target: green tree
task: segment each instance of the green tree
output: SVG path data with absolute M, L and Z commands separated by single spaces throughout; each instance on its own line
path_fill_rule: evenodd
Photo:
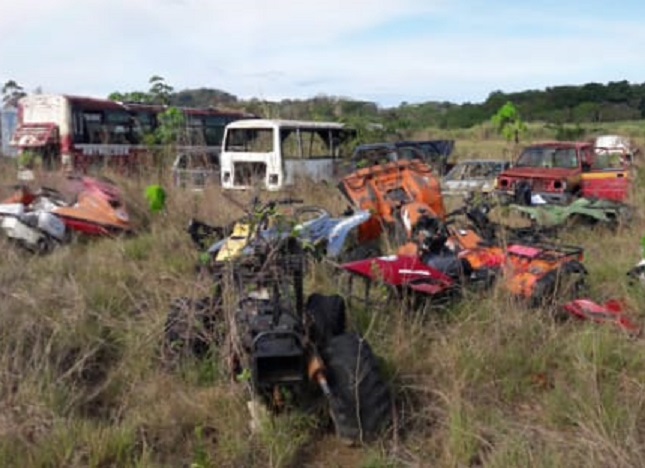
M 157 75 L 153 75 L 149 80 L 150 88 L 148 93 L 151 99 L 151 102 L 158 104 L 169 105 L 171 101 L 172 93 L 173 95 L 174 88 L 166 83 L 164 78 Z
M 497 132 L 502 135 L 508 141 L 514 141 L 515 144 L 519 144 L 521 136 L 526 133 L 527 129 L 526 125 L 521 119 L 518 110 L 512 102 L 508 101 L 502 106 L 492 118 L 492 122 Z
M 118 92 L 112 92 L 107 98 L 113 101 L 135 103 L 139 103 L 143 104 L 151 102 L 151 98 L 149 94 L 145 92 L 140 91 L 136 91 L 124 93 Z
M 26 92 L 24 91 L 23 87 L 18 84 L 15 80 L 9 80 L 2 86 L 2 95 L 3 107 L 7 108 L 12 107 L 17 107 L 18 102 L 22 97 L 26 96 Z
M 157 116 L 158 126 L 154 133 L 146 137 L 146 142 L 150 145 L 156 147 L 153 151 L 155 157 L 155 161 L 159 183 L 163 178 L 165 169 L 177 155 L 177 147 L 181 144 L 183 139 L 186 134 L 186 119 L 184 114 L 178 107 L 170 107 Z M 157 145 L 161 145 L 160 150 Z
M 185 133 L 186 121 L 184 113 L 178 107 L 169 107 L 168 109 L 158 115 L 158 127 L 156 130 L 156 138 L 159 144 L 166 145 L 179 145 Z

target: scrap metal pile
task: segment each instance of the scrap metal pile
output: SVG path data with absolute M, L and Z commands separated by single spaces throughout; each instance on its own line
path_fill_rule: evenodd
M 27 251 L 41 254 L 48 253 L 57 247 L 70 242 L 78 236 L 100 237 L 132 232 L 133 229 L 119 190 L 112 182 L 89 177 L 69 180 L 74 192 L 72 199 L 68 199 L 60 191 L 45 187 L 34 190 L 25 185 L 13 185 L 13 194 L 0 203 L 0 229 L 8 239 Z
M 465 198 L 465 205 L 446 215 L 441 192 L 437 188 L 438 179 L 421 164 L 387 164 L 356 172 L 340 183 L 341 190 L 355 206 L 371 210 L 383 226 L 391 226 L 391 232 L 405 231 L 405 240 L 396 237 L 398 249 L 390 255 L 364 259 L 340 265 L 342 269 L 371 283 L 376 282 L 387 285 L 399 299 L 421 296 L 425 299 L 458 298 L 476 286 L 479 290 L 498 284 L 512 296 L 523 301 L 528 307 L 544 307 L 559 317 L 568 316 L 600 322 L 610 321 L 632 333 L 641 329 L 627 318 L 622 302 L 613 300 L 599 305 L 585 297 L 587 270 L 583 263 L 584 251 L 582 247 L 562 244 L 559 239 L 560 230 L 575 220 L 587 224 L 604 223 L 611 229 L 630 220 L 634 210 L 625 203 L 629 196 L 632 158 L 627 158 L 623 146 L 617 149 L 613 166 L 608 167 L 605 156 L 612 150 L 580 144 L 551 143 L 529 147 L 519 158 L 528 168 L 517 164 L 499 175 L 497 194 L 480 193 Z M 489 216 L 494 207 L 503 204 L 530 220 L 530 226 L 512 227 L 493 222 Z M 567 169 L 537 166 L 540 161 L 556 161 L 565 156 Z M 407 189 L 410 180 L 420 183 L 413 190 Z M 569 193 L 575 179 L 579 185 Z
M 338 435 L 356 442 L 375 435 L 390 421 L 389 391 L 380 374 L 373 351 L 363 337 L 350 331 L 346 321 L 344 296 L 313 293 L 306 298 L 303 279 L 309 262 L 322 261 L 350 276 L 346 298 L 352 298 L 352 278 L 362 278 L 368 284 L 386 285 L 389 296 L 405 307 L 460 301 L 470 292 L 484 294 L 497 285 L 520 307 L 545 311 L 555 318 L 572 318 L 600 323 L 612 323 L 631 334 L 640 334 L 640 326 L 630 319 L 625 304 L 618 300 L 596 302 L 586 297 L 588 271 L 584 264 L 584 248 L 560 242 L 559 233 L 564 221 L 575 215 L 614 227 L 631 211 L 621 201 L 578 198 L 570 206 L 533 205 L 532 183 L 518 183 L 513 198 L 512 208 L 530 221 L 530 226 L 513 227 L 491 220 L 496 196 L 465 197 L 463 207 L 447 212 L 437 172 L 420 160 L 399 160 L 360 169 L 344 177 L 337 186 L 352 208 L 337 218 L 321 208 L 301 205 L 303 200 L 272 200 L 262 205 L 257 198 L 243 218 L 228 226 L 212 226 L 193 219 L 187 229 L 196 245 L 203 251 L 201 268 L 211 276 L 215 286 L 213 295 L 199 300 L 182 298 L 175 303 L 166 321 L 165 348 L 171 360 L 184 353 L 205 356 L 214 346 L 235 381 L 246 376 L 256 397 L 275 412 L 286 408 L 286 395 L 296 396 L 292 403 L 305 404 L 323 396 Z M 644 260 L 629 274 L 638 280 L 645 278 Z M 543 183 L 546 174 L 541 174 L 541 187 L 557 185 Z

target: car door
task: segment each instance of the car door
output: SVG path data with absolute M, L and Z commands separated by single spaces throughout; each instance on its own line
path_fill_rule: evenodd
M 583 197 L 588 198 L 595 198 L 623 202 L 627 199 L 631 188 L 631 167 L 623 154 L 613 151 L 597 150 L 591 168 L 582 174 L 581 188 Z

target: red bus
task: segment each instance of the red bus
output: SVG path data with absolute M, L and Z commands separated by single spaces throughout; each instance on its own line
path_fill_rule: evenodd
M 10 144 L 17 148 L 19 154 L 25 151 L 32 151 L 40 154 L 45 170 L 68 168 L 85 173 L 108 167 L 115 168 L 129 172 L 147 161 L 146 155 L 150 155 L 150 146 L 145 143 L 145 137 L 159 126 L 157 116 L 166 110 L 167 106 L 115 102 L 110 100 L 66 95 L 29 95 L 20 100 L 18 106 L 18 124 Z M 210 160 L 218 159 L 225 127 L 229 122 L 256 116 L 240 112 L 223 111 L 211 108 L 179 108 L 185 115 L 186 128 L 177 149 L 178 153 L 191 153 L 203 155 Z

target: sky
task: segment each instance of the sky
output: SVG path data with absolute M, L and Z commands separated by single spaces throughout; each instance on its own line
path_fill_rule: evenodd
M 385 107 L 430 101 L 481 102 L 495 89 L 508 92 L 562 85 L 627 80 L 634 83 L 645 82 L 645 2 L 638 0 L 607 1 L 603 0 L 534 0 L 530 2 L 499 0 L 40 0 L 0 0 L 0 83 L 13 78 L 29 92 L 39 87 L 46 93 L 62 93 L 103 97 L 114 91 L 147 90 L 150 76 L 160 75 L 177 90 L 202 87 L 217 88 L 241 97 L 274 100 L 308 98 L 321 94 L 373 101 Z

